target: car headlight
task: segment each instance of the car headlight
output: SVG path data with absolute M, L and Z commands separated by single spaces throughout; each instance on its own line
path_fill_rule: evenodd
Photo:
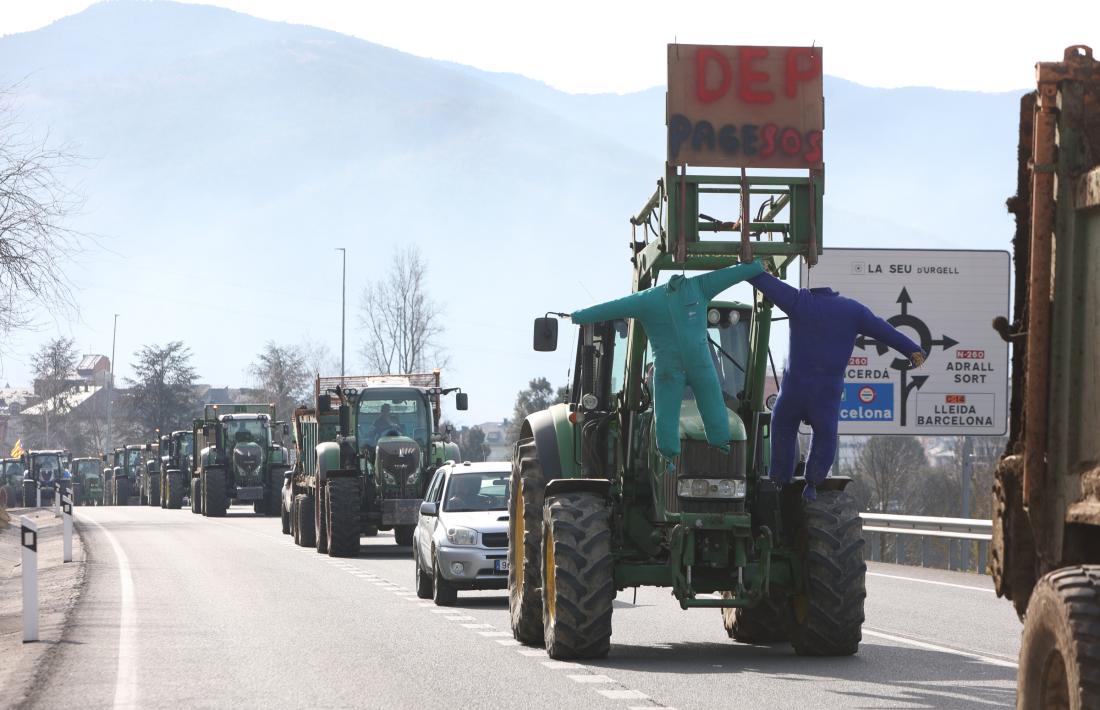
M 677 486 L 677 496 L 688 498 L 744 498 L 746 494 L 746 481 L 742 479 L 679 478 Z
M 448 529 L 447 534 L 448 541 L 452 544 L 465 546 L 476 545 L 477 541 L 477 531 L 468 528 L 455 526 Z

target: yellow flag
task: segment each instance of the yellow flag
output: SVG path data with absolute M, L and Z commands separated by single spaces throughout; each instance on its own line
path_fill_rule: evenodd
M 17 439 L 10 453 L 10 458 L 18 458 L 22 456 L 25 452 L 21 444 L 21 439 Z

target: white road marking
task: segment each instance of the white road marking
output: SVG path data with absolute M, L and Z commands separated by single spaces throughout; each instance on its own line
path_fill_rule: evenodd
M 600 694 L 609 699 L 616 700 L 642 700 L 649 699 L 647 695 L 639 691 L 627 689 L 612 690 L 606 689 L 596 691 Z
M 1018 663 L 999 658 L 961 650 L 876 631 L 864 627 L 862 631 L 863 635 L 934 651 L 956 655 L 997 666 L 1009 668 L 1018 668 Z
M 574 669 L 584 668 L 580 664 L 569 662 L 555 660 L 541 661 L 541 665 L 547 668 L 555 670 Z
M 118 662 L 114 703 L 115 708 L 136 708 L 136 635 L 137 627 L 133 578 L 127 556 L 114 535 L 98 522 L 89 518 L 83 518 L 101 530 L 115 553 L 118 563 L 120 579 L 120 616 Z
M 495 642 L 501 645 L 506 646 L 519 646 L 519 641 L 512 639 L 495 639 Z
M 477 631 L 478 635 L 485 637 L 512 637 L 512 633 L 505 631 Z
M 991 593 L 995 593 L 995 590 L 988 588 L 950 583 L 897 575 L 893 575 L 881 573 L 867 572 L 867 576 L 885 578 L 922 583 L 934 585 Z
M 606 675 L 598 674 L 573 674 L 566 676 L 571 680 L 578 683 L 614 683 L 615 681 Z

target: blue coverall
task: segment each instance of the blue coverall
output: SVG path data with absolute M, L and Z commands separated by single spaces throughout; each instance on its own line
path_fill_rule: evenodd
M 846 369 L 858 335 L 869 336 L 911 359 L 914 354 L 923 354 L 921 347 L 863 305 L 828 288 L 797 289 L 764 272 L 749 280 L 769 300 L 789 316 L 790 331 L 788 364 L 785 369 L 777 402 L 772 414 L 771 435 L 771 479 L 781 484 L 790 483 L 797 464 L 799 451 L 797 438 L 799 423 L 805 421 L 812 429 L 811 445 L 805 468 L 806 497 L 812 499 L 816 497 L 815 489 L 827 476 L 836 452 L 839 411 Z
M 734 284 L 764 272 L 762 264 L 756 262 L 724 268 L 689 278 L 676 274 L 665 284 L 574 312 L 571 316 L 573 323 L 584 324 L 626 318 L 635 318 L 641 321 L 653 350 L 654 372 L 654 398 L 657 446 L 662 455 L 670 459 L 680 454 L 679 417 L 686 382 L 692 387 L 709 444 L 723 448 L 728 447 L 730 436 L 728 414 L 708 343 L 707 314 L 711 299 Z

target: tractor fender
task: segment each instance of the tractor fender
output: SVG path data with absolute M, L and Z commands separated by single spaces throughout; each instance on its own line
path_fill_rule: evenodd
M 580 478 L 580 470 L 574 455 L 574 425 L 568 420 L 569 410 L 567 404 L 556 404 L 547 409 L 530 414 L 522 424 L 520 439 L 533 438 L 544 479 L 548 483 L 553 480 L 561 478 Z
M 544 491 L 544 497 L 548 498 L 554 495 L 579 492 L 592 493 L 608 498 L 610 494 L 611 481 L 607 479 L 583 478 L 559 478 L 549 482 Z
M 332 442 L 322 442 L 315 446 L 317 460 L 316 469 L 319 484 L 325 480 L 329 471 L 335 471 L 341 468 L 341 461 L 339 444 Z

